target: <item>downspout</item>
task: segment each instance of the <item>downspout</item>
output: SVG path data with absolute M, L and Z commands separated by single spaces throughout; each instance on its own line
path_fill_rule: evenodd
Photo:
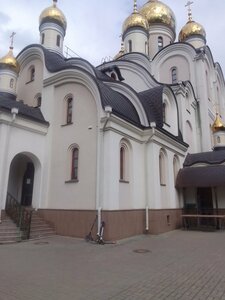
M 155 122 L 151 122 L 150 124 L 152 131 L 150 135 L 146 141 L 145 142 L 145 176 L 145 205 L 146 203 L 145 210 L 145 232 L 146 234 L 149 233 L 149 211 L 148 194 L 148 183 L 147 179 L 148 177 L 147 166 L 148 168 L 147 159 L 147 148 L 148 144 L 151 140 L 152 138 L 155 134 L 155 130 L 156 124 Z
M 97 178 L 96 197 L 97 215 L 98 215 L 97 234 L 98 236 L 100 233 L 101 222 L 102 216 L 101 218 L 102 212 L 101 201 L 100 197 L 102 185 L 102 181 L 100 180 L 101 174 L 102 161 L 103 153 L 103 148 L 104 144 L 103 143 L 104 139 L 104 135 L 105 129 L 110 118 L 112 110 L 112 107 L 108 106 L 106 106 L 105 109 L 106 115 L 106 119 L 102 128 L 102 134 L 100 128 L 98 136 L 97 156 Z

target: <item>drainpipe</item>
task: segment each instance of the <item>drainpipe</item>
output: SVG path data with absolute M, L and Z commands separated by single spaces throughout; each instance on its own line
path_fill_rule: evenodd
M 97 178 L 96 197 L 96 202 L 98 217 L 98 227 L 97 232 L 98 236 L 100 234 L 101 220 L 102 211 L 101 202 L 101 198 L 102 180 L 100 180 L 102 171 L 102 162 L 104 151 L 103 153 L 103 148 L 104 134 L 106 126 L 110 118 L 112 110 L 112 107 L 110 106 L 105 106 L 106 118 L 106 119 L 102 128 L 102 136 L 100 131 L 99 130 L 98 138 L 98 142 L 97 166 Z
M 151 121 L 150 126 L 152 130 L 152 131 L 150 135 L 145 143 L 145 177 L 145 201 L 146 205 L 145 210 L 145 233 L 147 234 L 149 231 L 149 211 L 148 194 L 148 189 L 147 174 L 148 176 L 147 167 L 148 167 L 147 160 L 147 146 L 153 136 L 154 136 L 155 133 L 156 123 Z
M 14 107 L 11 110 L 12 118 L 13 119 L 9 122 L 7 131 L 7 137 L 8 137 L 5 144 L 5 150 L 3 156 L 4 157 L 5 157 L 8 152 L 10 137 L 11 127 L 12 125 L 15 121 L 17 115 L 19 111 L 18 108 Z M 0 197 L 0 225 L 2 222 L 2 204 L 4 200 L 3 201 L 4 195 L 4 188 L 3 186 L 2 191 Z M 6 169 L 6 164 L 7 160 L 5 159 L 4 158 L 3 164 L 3 169 L 2 167 L 3 173 Z

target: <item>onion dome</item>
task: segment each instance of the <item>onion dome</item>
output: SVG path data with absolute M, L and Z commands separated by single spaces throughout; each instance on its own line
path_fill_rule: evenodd
M 186 40 L 186 39 L 192 37 L 190 36 L 194 36 L 198 35 L 201 36 L 205 41 L 206 37 L 206 33 L 205 30 L 202 25 L 192 20 L 189 20 L 181 30 L 179 34 L 179 41 L 182 42 Z
M 3 69 L 3 68 L 12 70 L 16 72 L 18 74 L 20 70 L 20 67 L 18 62 L 14 56 L 13 53 L 13 47 L 10 47 L 9 52 L 5 56 L 0 59 L 0 68 Z
M 49 22 L 54 22 L 63 27 L 64 30 L 66 30 L 67 25 L 67 21 L 65 16 L 61 10 L 56 6 L 57 0 L 53 0 L 53 5 L 45 9 L 41 14 L 39 18 L 39 22 L 40 26 L 44 23 Z
M 148 23 L 146 18 L 138 12 L 137 7 L 136 0 L 134 3 L 134 9 L 132 14 L 124 21 L 123 26 L 123 30 L 122 28 L 123 34 L 128 30 L 128 29 L 136 27 L 140 27 L 147 31 L 148 31 L 149 27 Z
M 150 0 L 140 9 L 140 13 L 147 19 L 149 26 L 156 24 L 161 24 L 166 25 L 172 29 L 175 34 L 176 26 L 176 19 L 174 14 L 172 10 L 165 4 L 160 1 L 156 0 Z
M 222 121 L 218 113 L 216 114 L 216 118 L 212 126 L 212 129 L 213 133 L 220 131 L 225 131 L 225 125 Z
M 125 42 L 121 41 L 121 48 L 117 55 L 114 57 L 114 60 L 118 59 L 126 53 L 125 50 L 124 43 Z

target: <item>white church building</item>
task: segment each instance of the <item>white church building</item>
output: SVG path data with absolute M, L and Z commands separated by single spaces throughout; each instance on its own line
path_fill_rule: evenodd
M 3 215 L 9 198 L 18 202 L 23 206 L 34 209 L 47 221 L 52 223 L 60 235 L 83 237 L 88 233 L 94 218 L 98 214 L 98 231 L 101 221 L 105 222 L 105 239 L 119 239 L 146 232 L 156 234 L 182 227 L 182 210 L 191 207 L 200 213 L 207 209 L 218 214 L 225 212 L 225 127 L 223 123 L 225 116 L 225 88 L 224 77 L 220 66 L 214 59 L 206 40 L 206 33 L 203 26 L 192 19 L 190 5 L 187 20 L 177 37 L 176 19 L 172 9 L 161 1 L 149 0 L 139 10 L 135 0 L 133 11 L 123 23 L 121 49 L 113 60 L 94 67 L 86 60 L 79 58 L 65 58 L 63 54 L 63 43 L 67 28 L 66 18 L 55 0 L 51 6 L 42 11 L 39 21 L 40 41 L 24 48 L 15 59 L 12 44 L 8 53 L 0 61 L 0 205 Z

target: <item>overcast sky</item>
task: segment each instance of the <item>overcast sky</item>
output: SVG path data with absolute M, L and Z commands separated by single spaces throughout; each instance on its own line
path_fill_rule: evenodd
M 122 25 L 125 20 L 133 10 L 133 0 L 58 0 L 58 6 L 64 13 L 67 19 L 68 26 L 64 45 L 68 46 L 81 57 L 90 61 L 93 65 L 97 65 L 101 63 L 103 59 L 108 59 L 115 56 L 120 49 L 120 37 Z M 9 37 L 12 31 L 16 31 L 14 54 L 17 55 L 26 45 L 39 42 L 39 16 L 44 9 L 52 4 L 52 0 L 10 0 L 6 1 L 0 0 L 0 56 L 5 55 L 8 50 L 9 44 Z M 203 25 L 206 31 L 207 37 L 207 42 L 212 52 L 215 61 L 220 63 L 225 74 L 225 0 L 193 0 L 194 4 L 192 7 L 193 19 Z M 184 7 L 188 0 L 164 0 L 163 2 L 169 6 L 176 15 L 177 25 L 177 37 L 180 30 L 187 20 L 187 8 Z M 138 7 L 140 7 L 148 1 L 146 0 L 138 0 Z

